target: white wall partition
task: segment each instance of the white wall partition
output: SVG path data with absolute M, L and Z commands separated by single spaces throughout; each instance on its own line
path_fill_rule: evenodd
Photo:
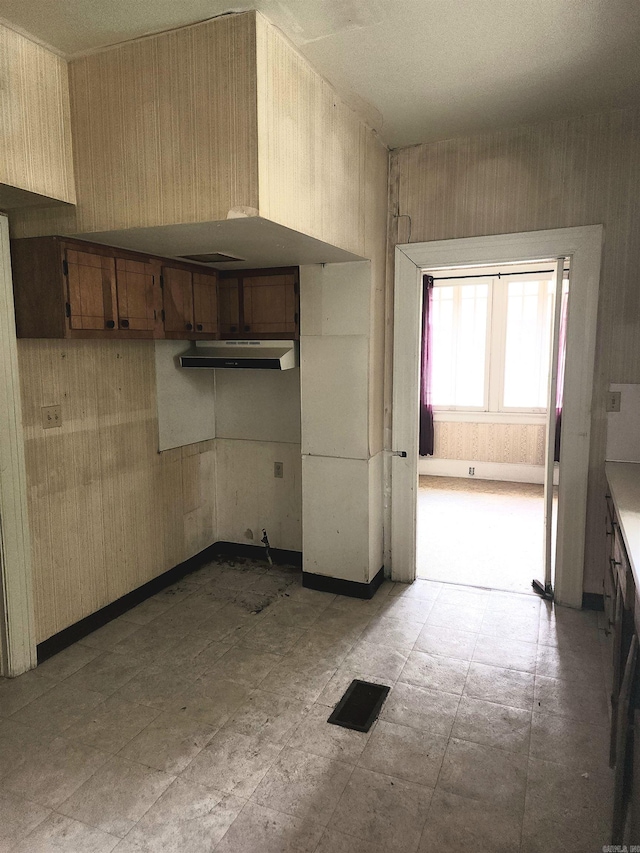
M 36 665 L 36 652 L 33 610 L 31 550 L 27 510 L 23 428 L 17 358 L 15 322 L 9 248 L 8 218 L 0 214 L 0 651 L 0 674 L 10 676 L 18 675 Z
M 368 584 L 382 567 L 382 454 L 371 455 L 369 441 L 369 388 L 371 292 L 371 263 L 365 261 L 343 264 L 304 266 L 300 271 L 301 323 L 302 500 L 303 508 L 303 568 L 306 572 Z

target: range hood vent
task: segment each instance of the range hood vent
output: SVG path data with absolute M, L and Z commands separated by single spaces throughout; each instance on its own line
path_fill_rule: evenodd
M 220 263 L 230 263 L 243 261 L 244 259 L 217 252 L 213 252 L 211 253 L 206 253 L 186 255 L 180 256 L 181 258 L 205 264 Z
M 298 366 L 298 343 L 290 340 L 282 341 L 272 340 L 264 341 L 243 341 L 196 342 L 192 348 L 179 356 L 181 367 L 193 369 L 257 369 L 286 370 Z

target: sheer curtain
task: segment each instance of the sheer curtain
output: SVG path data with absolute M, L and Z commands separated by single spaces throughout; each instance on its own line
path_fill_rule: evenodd
M 432 341 L 432 300 L 434 280 L 432 276 L 423 275 L 423 304 L 420 395 L 419 455 L 424 456 L 433 455 L 434 449 L 434 426 L 433 409 L 431 400 L 432 384 L 432 367 L 431 363 Z
M 564 375 L 566 355 L 566 336 L 567 324 L 568 292 L 562 293 L 562 300 L 559 333 L 558 367 L 556 397 L 556 419 L 555 434 L 554 461 L 559 462 L 560 456 L 562 407 L 564 384 Z

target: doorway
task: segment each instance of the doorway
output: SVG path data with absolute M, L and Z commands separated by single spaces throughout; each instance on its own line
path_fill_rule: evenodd
M 545 547 L 545 530 L 554 535 L 553 479 L 557 485 L 557 457 L 559 430 L 554 420 L 561 411 L 563 366 L 570 267 L 565 259 L 541 259 L 533 262 L 423 271 L 423 321 L 419 459 L 417 576 L 430 580 L 533 594 L 532 579 L 542 582 L 547 575 L 552 589 L 553 551 Z M 549 401 L 552 374 L 558 376 L 557 391 Z M 554 342 L 560 359 L 550 357 Z M 551 453 L 551 465 L 546 464 L 546 453 Z M 552 434 L 555 440 L 549 445 L 547 436 Z M 561 328 L 554 336 L 556 322 Z
M 391 469 L 391 526 L 390 545 L 392 580 L 408 582 L 416 578 L 418 467 L 419 358 L 421 334 L 422 270 L 458 266 L 498 265 L 554 257 L 569 257 L 575 285 L 569 297 L 558 511 L 559 535 L 556 550 L 555 599 L 560 603 L 579 608 L 582 604 L 585 527 L 598 292 L 603 231 L 602 226 L 583 227 L 401 245 L 396 247 L 395 258 L 392 464 Z

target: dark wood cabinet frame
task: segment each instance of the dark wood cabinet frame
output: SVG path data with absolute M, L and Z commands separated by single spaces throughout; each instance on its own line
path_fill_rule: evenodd
M 288 267 L 217 272 L 209 267 L 59 236 L 14 239 L 11 244 L 17 336 L 23 338 L 101 339 L 176 339 L 180 340 L 251 339 L 299 339 L 299 271 L 297 267 Z M 94 258 L 105 258 L 104 264 L 93 263 Z M 229 295 L 232 303 L 233 314 L 229 316 Z

